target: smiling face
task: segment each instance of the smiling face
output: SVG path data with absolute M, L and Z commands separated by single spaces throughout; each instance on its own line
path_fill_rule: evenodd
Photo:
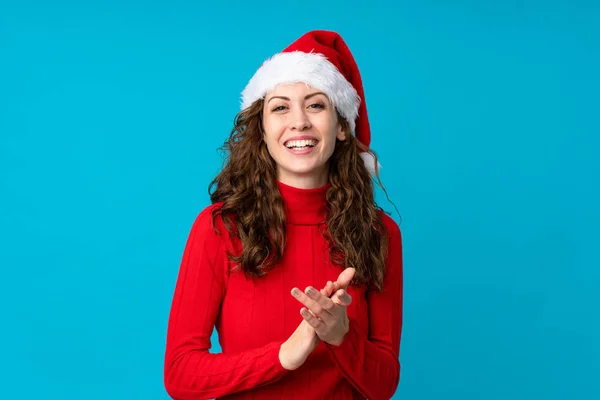
M 278 180 L 287 185 L 302 188 L 314 188 L 326 185 L 328 178 L 328 162 L 335 148 L 336 140 L 345 140 L 346 135 L 338 119 L 336 110 L 331 104 L 326 94 L 312 88 L 303 83 L 280 85 L 266 95 L 263 108 L 263 118 L 264 140 L 271 156 L 277 164 Z

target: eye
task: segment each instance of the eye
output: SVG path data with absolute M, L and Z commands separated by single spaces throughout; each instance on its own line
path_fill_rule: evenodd
M 325 107 L 326 106 L 322 103 L 314 103 L 310 105 L 309 108 L 324 109 Z
M 273 112 L 282 111 L 285 109 L 286 109 L 286 107 L 282 105 L 281 105 L 279 106 L 278 106 L 272 109 Z

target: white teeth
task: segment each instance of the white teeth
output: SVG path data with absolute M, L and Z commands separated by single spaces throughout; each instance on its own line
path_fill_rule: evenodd
M 305 147 L 309 146 L 312 147 L 316 146 L 317 142 L 317 140 L 293 140 L 285 143 L 285 146 L 289 148 L 296 147 Z

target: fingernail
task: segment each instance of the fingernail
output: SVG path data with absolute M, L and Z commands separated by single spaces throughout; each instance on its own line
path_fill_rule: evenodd
M 300 293 L 300 291 L 296 288 L 295 287 L 292 291 L 292 295 L 296 297 L 298 297 Z
M 313 295 L 315 291 L 312 287 L 308 287 L 306 291 L 307 294 L 309 295 Z

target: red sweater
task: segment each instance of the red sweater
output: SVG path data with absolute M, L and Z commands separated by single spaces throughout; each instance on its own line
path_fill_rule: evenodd
M 304 288 L 310 285 L 318 289 L 323 288 L 328 280 L 335 281 L 343 268 L 331 263 L 327 250 L 327 243 L 319 231 L 318 223 L 324 221 L 326 186 L 318 189 L 298 189 L 278 183 L 285 205 L 287 238 L 283 261 L 262 278 L 246 279 L 243 273 L 228 271 L 231 265 L 225 251 L 239 251 L 240 245 L 232 242 L 222 221 L 217 219 L 216 226 L 222 234 L 218 235 L 213 231 L 211 211 L 220 204 L 213 204 L 202 211 L 195 220 L 185 247 L 174 293 L 168 325 L 164 371 L 165 388 L 171 397 L 179 400 L 216 398 L 239 399 L 390 399 L 397 388 L 400 373 L 399 354 L 402 318 L 402 245 L 399 227 L 391 218 L 382 213 L 390 238 L 389 254 L 383 292 L 351 286 L 347 289 L 353 300 L 347 310 L 351 328 L 339 347 L 321 342 L 299 369 L 287 372 L 281 365 L 278 357 L 281 344 L 286 341 L 303 319 L 299 312 L 303 306 L 289 294 L 293 287 Z M 216 325 L 223 353 L 209 354 L 211 333 Z

